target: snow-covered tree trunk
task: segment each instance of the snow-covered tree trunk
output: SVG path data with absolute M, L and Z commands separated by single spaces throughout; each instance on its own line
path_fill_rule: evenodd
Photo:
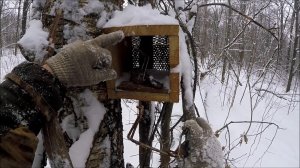
M 110 17 L 113 11 L 122 7 L 123 0 L 108 1 L 106 0 L 66 0 L 62 1 L 58 0 L 34 0 L 33 3 L 32 19 L 42 21 L 44 31 L 49 33 L 48 38 L 49 44 L 41 47 L 39 52 L 36 49 L 30 50 L 20 45 L 23 54 L 28 60 L 37 62 L 42 64 L 47 58 L 52 56 L 58 52 L 65 45 L 73 42 L 77 40 L 87 40 L 95 37 L 101 34 L 101 28 Z M 121 105 L 120 100 L 107 100 L 105 83 L 102 83 L 98 86 L 86 87 L 93 91 L 98 98 L 98 101 L 102 103 L 106 108 L 106 112 L 100 109 L 99 113 L 105 113 L 102 121 L 99 125 L 99 130 L 95 133 L 91 149 L 83 149 L 90 152 L 90 155 L 80 163 L 73 164 L 75 168 L 79 166 L 76 164 L 84 165 L 85 162 L 86 167 L 124 167 L 123 152 L 123 133 L 121 109 Z M 89 128 L 85 125 L 89 125 L 86 118 L 80 116 L 82 112 L 78 111 L 78 107 L 73 107 L 81 101 L 77 101 L 78 96 L 85 88 L 70 88 L 67 95 L 71 97 L 65 101 L 64 110 L 59 117 L 60 121 L 64 122 L 67 117 L 71 118 L 72 121 L 67 120 L 74 125 L 73 129 L 78 130 L 83 133 Z M 72 143 L 77 142 L 79 135 L 69 135 L 67 129 L 64 134 L 66 143 L 70 147 Z M 76 157 L 72 156 L 70 152 L 72 162 Z
M 91 150 L 90 154 L 87 160 L 86 165 L 87 168 L 103 168 L 112 167 L 110 168 L 119 167 L 124 167 L 123 152 L 123 137 L 122 112 L 120 100 L 108 100 L 104 102 L 106 108 L 108 109 L 106 114 L 104 117 L 103 121 L 100 125 L 98 133 L 95 136 L 93 142 L 93 146 Z

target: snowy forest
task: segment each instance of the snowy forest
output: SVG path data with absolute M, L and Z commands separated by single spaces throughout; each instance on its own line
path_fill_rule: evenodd
M 166 42 L 170 49 L 178 46 L 179 64 L 175 67 L 169 66 L 168 75 L 170 88 L 178 85 L 178 101 L 152 101 L 136 98 L 108 98 L 109 83 L 103 82 L 96 86 L 69 88 L 64 103 L 64 108 L 57 117 L 60 125 L 61 137 L 48 137 L 41 131 L 38 136 L 39 142 L 32 168 L 51 167 L 113 167 L 140 168 L 151 167 L 197 168 L 216 167 L 232 168 L 237 167 L 300 167 L 299 154 L 300 69 L 300 0 L 122 0 L 0 0 L 0 82 L 17 65 L 24 61 L 35 62 L 42 65 L 46 60 L 60 51 L 65 45 L 80 40 L 88 40 L 104 33 L 107 28 L 143 25 L 154 25 L 161 26 L 160 32 L 164 31 L 164 25 L 178 26 L 177 44 L 170 40 Z M 62 142 L 49 146 L 52 140 L 57 142 L 59 138 L 63 138 Z M 172 78 L 171 74 L 178 74 L 179 78 Z

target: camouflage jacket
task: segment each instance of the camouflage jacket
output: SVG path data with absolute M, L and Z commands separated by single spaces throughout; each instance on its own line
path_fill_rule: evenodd
M 11 73 L 6 76 L 6 80 L 0 84 L 0 168 L 17 167 L 31 167 L 34 157 L 34 155 L 38 140 L 36 136 L 47 120 L 53 114 L 49 114 L 49 112 L 45 111 L 43 106 L 47 106 L 57 112 L 62 106 L 64 95 L 64 88 L 59 81 L 46 70 L 34 63 L 24 62 L 13 69 Z

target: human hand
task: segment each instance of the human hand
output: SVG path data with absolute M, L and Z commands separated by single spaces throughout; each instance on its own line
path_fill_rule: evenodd
M 106 81 L 108 80 L 115 79 L 117 75 L 115 71 L 111 67 L 111 62 L 112 60 L 110 51 L 104 48 L 109 46 L 114 45 L 118 43 L 123 40 L 124 36 L 123 31 L 117 31 L 112 33 L 108 34 L 101 35 L 93 39 L 86 41 L 79 41 L 69 44 L 63 48 L 60 52 L 46 61 L 46 65 L 44 67 L 48 65 L 50 69 L 54 74 L 62 83 L 68 87 L 73 86 L 87 86 L 97 84 L 102 81 Z

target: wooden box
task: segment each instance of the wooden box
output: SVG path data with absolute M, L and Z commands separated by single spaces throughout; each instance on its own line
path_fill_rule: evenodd
M 104 34 L 120 30 L 124 31 L 125 38 L 122 42 L 108 49 L 112 52 L 112 68 L 116 70 L 118 77 L 116 80 L 107 81 L 107 86 L 108 98 L 115 99 L 123 98 L 130 99 L 134 99 L 144 101 L 154 101 L 175 102 L 179 102 L 179 73 L 171 72 L 171 69 L 179 65 L 179 40 L 178 36 L 179 30 L 179 25 L 143 25 L 139 26 L 112 27 L 103 29 Z

